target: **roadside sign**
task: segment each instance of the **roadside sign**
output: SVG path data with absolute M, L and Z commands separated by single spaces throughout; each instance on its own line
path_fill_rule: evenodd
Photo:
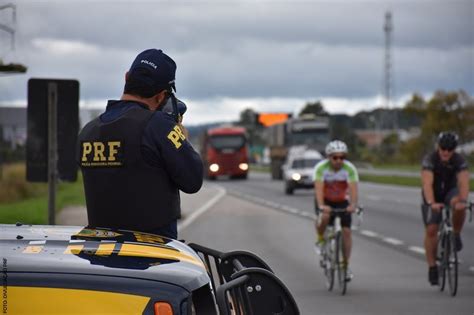
M 31 182 L 48 182 L 48 145 L 50 141 L 48 139 L 48 123 L 51 122 L 54 128 L 53 133 L 51 136 L 57 140 L 56 152 L 57 168 L 57 178 L 63 181 L 75 181 L 77 178 L 77 165 L 75 160 L 77 136 L 79 129 L 79 82 L 75 80 L 47 79 L 29 79 L 28 85 L 27 128 L 27 180 Z M 50 121 L 51 114 L 55 115 L 54 121 Z

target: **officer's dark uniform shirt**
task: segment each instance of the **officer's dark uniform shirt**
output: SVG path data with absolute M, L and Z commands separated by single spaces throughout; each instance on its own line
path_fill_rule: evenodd
M 200 157 L 182 133 L 171 115 L 165 113 L 151 111 L 143 104 L 131 101 L 109 101 L 105 112 L 99 117 L 88 123 L 81 131 L 79 137 L 79 162 L 83 174 L 89 225 L 93 227 L 102 227 L 117 228 L 151 232 L 175 222 L 180 213 L 180 203 L 179 190 L 189 193 L 195 193 L 201 188 L 203 179 L 203 165 Z
M 464 157 L 455 151 L 448 162 L 442 162 L 437 151 L 425 156 L 422 163 L 422 169 L 432 171 L 434 179 L 433 184 L 434 196 L 436 202 L 444 202 L 446 194 L 451 190 L 457 187 L 457 175 L 460 171 L 468 169 L 468 164 Z

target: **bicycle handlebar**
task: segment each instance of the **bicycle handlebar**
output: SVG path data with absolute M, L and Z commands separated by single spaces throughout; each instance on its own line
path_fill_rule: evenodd
M 347 212 L 347 207 L 345 208 L 335 208 L 331 207 L 331 212 L 336 213 L 343 213 Z M 357 206 L 354 212 L 355 213 L 358 215 L 361 215 L 364 210 L 365 209 L 361 206 Z M 321 212 L 323 212 L 323 209 L 321 208 L 317 209 Z
M 464 208 L 470 211 L 469 223 L 470 222 L 472 222 L 472 210 L 474 206 L 474 202 L 470 201 L 471 202 L 466 202 L 466 208 Z M 452 208 L 451 206 L 443 205 L 440 209 L 440 211 L 442 211 L 446 208 Z M 431 204 L 428 204 L 427 206 L 429 211 L 432 212 L 433 209 L 432 208 Z

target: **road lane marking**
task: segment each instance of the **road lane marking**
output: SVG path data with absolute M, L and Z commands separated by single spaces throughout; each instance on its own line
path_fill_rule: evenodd
M 378 233 L 368 230 L 361 230 L 361 232 L 360 233 L 365 236 L 370 237 L 378 237 Z
M 410 246 L 408 249 L 413 252 L 420 254 L 425 254 L 425 249 L 417 246 Z
M 227 194 L 225 189 L 221 187 L 215 186 L 214 188 L 218 190 L 217 194 L 202 206 L 200 208 L 193 212 L 181 222 L 178 223 L 178 230 L 180 230 L 184 229 L 190 225 L 193 222 L 201 215 L 205 213 L 207 211 L 214 205 L 223 197 Z
M 308 218 L 313 220 L 316 219 L 316 215 L 313 213 L 305 211 L 295 208 L 258 197 L 249 194 L 233 191 L 231 194 L 237 195 L 242 198 L 247 200 L 252 201 L 258 204 L 270 207 L 284 212 L 290 214 L 305 218 Z M 388 244 L 396 246 L 400 246 L 404 244 L 403 241 L 395 238 L 384 236 L 376 232 L 369 230 L 362 230 L 357 226 L 353 225 L 351 230 L 357 231 L 361 234 L 367 237 L 382 241 Z M 406 248 L 412 252 L 424 255 L 425 253 L 424 248 L 416 246 L 410 246 Z M 376 196 L 370 196 L 369 194 L 368 199 L 376 200 L 380 200 L 380 198 Z M 473 266 L 468 269 L 474 273 L 474 266 Z
M 398 246 L 403 244 L 403 241 L 393 238 L 389 237 L 384 237 L 383 240 L 385 242 L 393 245 Z
M 284 205 L 280 208 L 283 210 L 293 214 L 297 214 L 301 211 L 300 210 Z

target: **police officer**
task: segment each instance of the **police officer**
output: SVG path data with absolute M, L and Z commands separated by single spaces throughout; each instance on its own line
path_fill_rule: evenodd
M 203 179 L 203 165 L 200 157 L 187 139 L 187 130 L 181 125 L 182 115 L 186 109 L 186 105 L 174 97 L 176 63 L 161 50 L 149 49 L 140 53 L 133 62 L 125 77 L 125 85 L 123 94 L 120 100 L 109 100 L 104 113 L 87 124 L 81 131 L 79 137 L 79 162 L 83 176 L 89 226 L 126 229 L 153 233 L 177 239 L 177 219 L 180 213 L 180 199 L 179 190 L 189 193 L 195 193 L 201 188 Z
M 437 146 L 436 151 L 428 155 L 423 159 L 421 176 L 422 180 L 422 188 L 423 200 L 422 213 L 424 222 L 426 227 L 425 234 L 425 249 L 427 262 L 429 266 L 428 278 L 431 285 L 438 285 L 438 270 L 436 265 L 437 235 L 439 225 L 442 219 L 441 212 L 442 207 L 448 206 L 453 208 L 453 227 L 455 239 L 455 250 L 459 252 L 462 248 L 462 243 L 460 234 L 466 215 L 467 200 L 469 192 L 469 176 L 468 165 L 464 157 L 455 151 L 458 144 L 458 135 L 452 132 L 441 132 L 438 137 Z

